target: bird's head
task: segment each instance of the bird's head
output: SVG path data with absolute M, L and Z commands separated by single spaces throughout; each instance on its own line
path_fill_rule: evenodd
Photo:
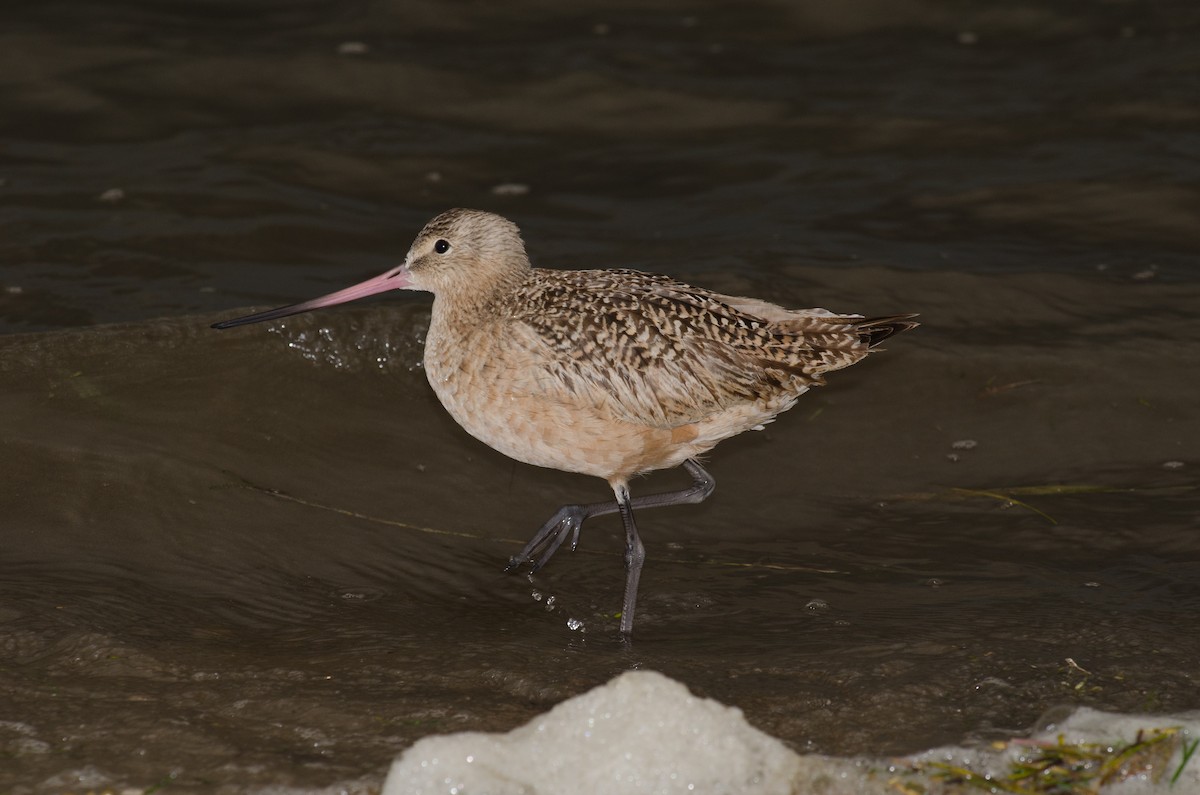
M 530 267 L 519 231 L 515 224 L 498 215 L 477 210 L 451 209 L 432 219 L 417 236 L 402 264 L 366 281 L 314 299 L 213 324 L 218 329 L 272 320 L 344 303 L 391 290 L 420 290 L 467 300 L 486 296 L 503 285 L 521 277 Z

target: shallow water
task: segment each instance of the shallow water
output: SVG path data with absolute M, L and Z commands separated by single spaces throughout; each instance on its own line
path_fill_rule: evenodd
M 60 2 L 14 11 L 4 33 L 0 129 L 0 578 L 0 783 L 17 793 L 113 786 L 239 792 L 270 786 L 377 788 L 392 756 L 429 732 L 508 729 L 631 666 L 661 670 L 702 694 L 743 708 L 751 722 L 803 752 L 885 755 L 1021 732 L 1057 704 L 1164 713 L 1200 708 L 1200 505 L 1196 469 L 1200 302 L 1195 13 L 1175 7 L 946 4 L 761 4 L 733 11 L 663 2 L 648 10 L 482 8 L 451 17 L 438 5 L 300 3 L 178 4 Z M 538 265 L 639 267 L 786 304 L 871 313 L 921 311 L 923 326 L 813 393 L 767 430 L 725 443 L 710 458 L 719 489 L 706 504 L 646 514 L 640 522 L 649 552 L 633 646 L 615 637 L 622 578 L 619 522 L 600 518 L 534 579 L 500 572 L 504 562 L 560 503 L 604 498 L 604 483 L 513 463 L 466 436 L 436 404 L 419 365 L 429 299 L 415 295 L 218 334 L 206 326 L 249 305 L 272 305 L 328 291 L 394 264 L 424 219 L 455 204 L 501 211 L 521 224 Z M 678 472 L 635 483 L 635 493 L 680 483 Z

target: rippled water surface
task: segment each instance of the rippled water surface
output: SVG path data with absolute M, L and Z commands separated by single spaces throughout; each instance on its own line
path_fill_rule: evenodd
M 129 787 L 179 792 L 247 792 L 269 787 L 376 789 L 391 758 L 422 735 L 466 729 L 505 730 L 629 667 L 656 669 L 729 704 L 798 750 L 883 755 L 1020 733 L 1056 705 L 1161 713 L 1200 708 L 1200 456 L 1200 268 L 1200 142 L 1198 14 L 1185 4 L 907 2 L 597 5 L 280 2 L 63 2 L 9 10 L 0 42 L 0 791 L 18 793 Z M 500 569 L 557 505 L 606 497 L 605 483 L 513 463 L 469 437 L 438 406 L 419 365 L 430 300 L 419 294 L 219 334 L 207 326 L 252 305 L 275 305 L 325 292 L 395 265 L 425 219 L 452 205 L 500 211 L 521 225 L 536 264 L 552 267 L 628 266 L 667 273 L 720 291 L 869 314 L 920 311 L 923 326 L 810 395 L 766 431 L 725 442 L 710 458 L 719 489 L 706 504 L 645 513 L 639 522 L 649 551 L 633 644 L 616 638 L 622 576 L 620 522 L 602 517 L 533 579 Z M 683 483 L 682 473 L 658 473 L 634 484 L 636 494 Z

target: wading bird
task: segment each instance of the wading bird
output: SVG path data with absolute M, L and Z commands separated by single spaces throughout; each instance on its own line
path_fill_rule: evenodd
M 791 310 L 757 299 L 722 295 L 661 276 L 630 270 L 564 271 L 532 268 L 517 226 L 496 214 L 455 208 L 432 219 L 417 236 L 402 264 L 372 279 L 316 299 L 214 324 L 219 329 L 281 318 L 391 290 L 425 290 L 435 295 L 423 360 L 428 380 L 447 412 L 474 437 L 518 461 L 605 478 L 614 492 L 615 501 L 562 506 L 509 563 L 507 571 L 529 562 L 532 572 L 544 566 L 568 537 L 575 548 L 582 524 L 591 517 L 618 512 L 624 525 L 626 580 L 619 632 L 632 633 L 639 580 L 645 554 L 633 517 L 641 509 L 704 501 L 716 483 L 696 459 L 724 439 L 762 426 L 793 405 L 812 386 L 824 384 L 823 373 L 853 365 L 891 335 L 917 326 L 911 314 L 869 318 L 814 309 Z M 628 483 L 634 475 L 683 465 L 694 484 L 679 491 L 631 497 Z

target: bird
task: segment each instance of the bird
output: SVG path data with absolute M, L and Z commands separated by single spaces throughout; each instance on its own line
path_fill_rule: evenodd
M 831 372 L 855 364 L 892 335 L 918 326 L 915 313 L 868 317 L 819 309 L 788 309 L 761 299 L 725 295 L 659 275 L 628 269 L 564 270 L 533 267 L 517 224 L 495 213 L 459 208 L 438 214 L 420 230 L 401 264 L 365 281 L 315 299 L 212 324 L 216 330 L 273 320 L 393 290 L 427 291 L 434 295 L 422 363 L 430 385 L 446 411 L 472 436 L 511 458 L 528 464 L 603 478 L 613 491 L 614 500 L 561 506 L 508 563 L 506 572 L 528 565 L 530 574 L 544 567 L 568 538 L 576 549 L 585 520 L 618 512 L 625 532 L 625 584 L 618 632 L 625 640 L 631 636 L 645 551 L 634 517 L 646 509 L 701 502 L 713 493 L 716 481 L 699 460 L 723 440 L 749 430 L 761 430 Z M 640 474 L 682 466 L 693 480 L 687 488 L 633 497 L 629 482 Z

